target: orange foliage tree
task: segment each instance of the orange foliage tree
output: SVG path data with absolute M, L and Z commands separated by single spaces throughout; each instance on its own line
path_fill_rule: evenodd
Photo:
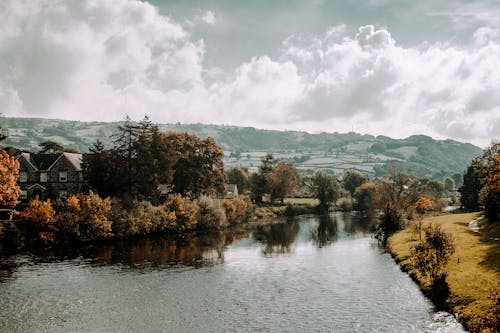
M 500 152 L 498 152 L 491 164 L 489 166 L 487 170 L 486 176 L 482 179 L 483 189 L 481 190 L 480 197 L 481 200 L 484 205 L 486 212 L 491 221 L 495 221 L 500 220 Z
M 26 210 L 21 213 L 22 218 L 31 225 L 27 228 L 33 233 L 35 233 L 35 237 L 34 241 L 40 241 L 46 245 L 53 243 L 55 240 L 55 211 L 50 200 L 42 201 L 37 197 L 31 200 Z
M 2 206 L 13 207 L 19 203 L 18 199 L 20 194 L 20 189 L 17 183 L 17 179 L 19 175 L 19 162 L 15 160 L 15 158 L 8 155 L 5 151 L 1 151 L 0 156 L 0 205 Z
M 273 170 L 269 172 L 266 176 L 267 185 L 271 196 L 272 201 L 279 199 L 283 202 L 285 197 L 294 194 L 297 186 L 299 184 L 300 180 L 298 173 L 296 169 L 292 164 L 285 162 L 281 161 L 275 166 Z

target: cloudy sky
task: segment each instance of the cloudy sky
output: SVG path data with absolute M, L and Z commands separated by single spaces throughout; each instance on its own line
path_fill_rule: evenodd
M 500 2 L 496 0 L 469 1 L 465 0 L 251 0 L 150 0 L 0 0 L 0 113 L 6 116 L 37 117 L 103 121 L 122 120 L 127 114 L 136 120 L 148 113 L 156 123 L 168 122 L 228 124 L 273 129 L 289 129 L 313 132 L 357 132 L 401 138 L 414 134 L 425 134 L 438 138 L 449 138 L 485 146 L 494 138 L 500 139 Z

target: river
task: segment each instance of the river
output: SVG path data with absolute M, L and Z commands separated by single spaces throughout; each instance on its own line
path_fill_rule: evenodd
M 85 248 L 56 255 L 51 253 L 25 254 L 0 258 L 0 332 L 7 332 L 464 332 L 452 315 L 436 311 L 430 301 L 424 297 L 414 282 L 402 272 L 389 255 L 380 250 L 369 234 L 370 220 L 350 214 L 335 213 L 328 216 L 303 216 L 287 222 L 261 226 L 252 231 L 238 230 L 136 240 L 89 246 Z

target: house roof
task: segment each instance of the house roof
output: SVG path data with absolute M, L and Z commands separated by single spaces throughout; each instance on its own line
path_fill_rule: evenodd
M 60 158 L 61 154 L 33 154 L 31 155 L 35 163 L 39 170 L 49 170 L 54 163 Z
M 81 165 L 82 161 L 82 154 L 77 153 L 73 153 L 63 152 L 65 153 L 53 154 L 40 154 L 22 153 L 17 159 L 23 158 L 30 163 L 34 170 L 38 170 L 49 171 L 60 159 L 64 157 L 72 164 L 76 171 L 82 171 Z
M 22 158 L 27 161 L 30 166 L 35 170 L 37 170 L 35 163 L 31 157 L 31 154 L 26 152 L 22 152 L 16 159 L 18 160 Z
M 76 171 L 82 171 L 81 165 L 82 161 L 82 154 L 76 153 L 72 153 L 64 152 L 63 154 L 67 159 L 74 167 Z

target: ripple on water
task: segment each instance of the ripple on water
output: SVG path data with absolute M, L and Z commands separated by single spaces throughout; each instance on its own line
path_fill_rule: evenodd
M 336 240 L 318 248 L 309 237 L 318 225 L 318 217 L 302 218 L 299 225 L 278 229 L 287 232 L 290 252 L 269 254 L 269 246 L 251 237 L 224 248 L 223 255 L 200 269 L 192 269 L 197 265 L 182 264 L 164 247 L 159 248 L 151 265 L 146 254 L 155 250 L 150 243 L 144 252 L 135 245 L 134 251 L 142 253 L 139 265 L 133 262 L 94 258 L 40 263 L 32 258 L 21 258 L 13 276 L 0 284 L 0 331 L 11 332 L 164 332 L 392 332 L 464 332 L 451 314 L 434 313 L 432 304 L 425 298 L 408 276 L 401 272 L 390 256 L 380 252 L 371 239 L 360 234 L 346 234 L 342 218 L 333 219 L 339 234 Z M 188 250 L 177 247 L 175 252 L 186 256 L 201 257 L 191 243 Z M 164 261 L 159 253 L 168 253 L 168 259 L 177 265 L 161 265 Z M 125 257 L 130 251 L 124 246 L 114 256 Z M 93 262 L 112 262 L 108 266 Z M 350 229 L 355 221 L 350 217 Z

